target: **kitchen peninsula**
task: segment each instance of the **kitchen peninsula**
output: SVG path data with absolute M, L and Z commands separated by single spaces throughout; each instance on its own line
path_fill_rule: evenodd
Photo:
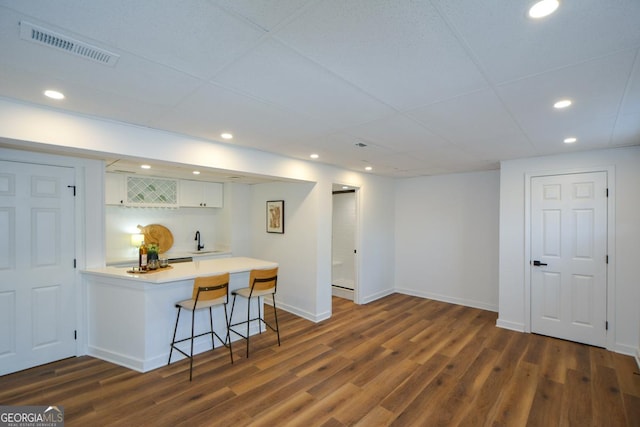
M 83 282 L 86 287 L 88 307 L 88 354 L 141 372 L 146 372 L 167 364 L 169 352 L 177 311 L 174 303 L 191 297 L 194 277 L 230 273 L 230 291 L 248 286 L 249 270 L 274 268 L 279 265 L 273 262 L 243 257 L 231 257 L 174 264 L 159 271 L 140 274 L 127 273 L 128 267 L 108 267 L 83 270 Z M 227 336 L 223 307 L 216 307 L 214 311 L 214 328 L 221 337 Z M 196 313 L 196 334 L 207 329 L 209 322 L 208 313 L 203 310 Z M 212 349 L 210 337 L 200 337 L 194 342 L 194 354 Z M 178 336 L 190 336 L 190 322 L 184 321 L 188 316 L 181 316 Z M 239 299 L 236 303 L 236 314 L 246 316 L 245 299 Z M 250 334 L 258 333 L 258 325 L 254 324 Z M 252 318 L 257 314 L 257 308 L 252 306 Z M 232 298 L 230 297 L 228 311 L 230 316 Z M 216 340 L 216 348 L 222 344 Z M 232 334 L 232 340 L 239 339 Z

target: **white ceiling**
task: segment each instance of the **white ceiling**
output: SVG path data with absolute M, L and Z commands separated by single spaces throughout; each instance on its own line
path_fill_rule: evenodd
M 640 144 L 640 0 L 562 0 L 556 13 L 539 21 L 526 16 L 532 0 L 192 0 L 184 3 L 171 0 L 32 0 L 26 1 L 0 0 L 0 96 L 222 142 L 221 132 L 233 132 L 233 144 L 308 160 L 311 153 L 319 153 L 319 161 L 358 171 L 370 164 L 374 173 L 398 178 L 497 168 L 499 160 Z M 19 38 L 22 20 L 120 55 L 116 66 L 108 66 Z M 45 88 L 59 89 L 68 96 L 61 102 L 42 97 Z M 568 110 L 554 110 L 552 103 L 566 96 L 575 102 Z M 563 145 L 564 137 L 577 136 L 577 144 Z

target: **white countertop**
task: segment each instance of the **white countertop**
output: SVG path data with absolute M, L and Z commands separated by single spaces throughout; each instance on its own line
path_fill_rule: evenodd
M 232 257 L 228 258 L 223 258 L 171 264 L 172 268 L 162 269 L 156 272 L 137 274 L 126 272 L 132 267 L 110 267 L 86 269 L 81 271 L 82 274 L 115 278 L 154 284 L 167 283 L 191 279 L 201 276 L 221 274 L 228 272 L 233 273 L 247 272 L 253 269 L 263 269 L 274 268 L 279 265 L 274 262 L 244 257 Z

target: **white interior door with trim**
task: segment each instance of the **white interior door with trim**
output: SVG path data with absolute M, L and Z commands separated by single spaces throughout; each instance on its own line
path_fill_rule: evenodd
M 72 168 L 4 161 L 0 161 L 0 375 L 13 372 L 68 357 L 76 354 L 75 333 L 76 329 L 74 279 L 74 187 L 75 174 Z
M 591 172 L 539 177 L 532 177 L 531 184 L 531 325 L 532 332 L 602 347 L 606 346 L 607 266 L 607 172 Z

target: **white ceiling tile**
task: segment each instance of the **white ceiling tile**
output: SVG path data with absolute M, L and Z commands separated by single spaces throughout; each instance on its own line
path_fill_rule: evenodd
M 201 78 L 207 78 L 226 63 L 239 56 L 264 36 L 264 32 L 247 22 L 234 17 L 205 0 L 191 0 L 187 4 L 170 0 L 139 1 L 115 0 L 93 2 L 80 2 L 73 0 L 56 0 L 55 2 L 43 1 L 9 2 L 9 7 L 26 15 L 25 19 L 32 17 L 44 22 L 48 21 L 56 25 L 52 29 L 90 43 L 98 39 L 104 47 L 132 53 Z
M 640 145 L 640 112 L 619 116 L 615 126 L 611 141 L 612 144 L 616 146 Z
M 491 2 L 472 0 L 433 0 L 469 46 L 493 83 L 498 83 L 516 79 L 606 55 L 617 50 L 638 47 L 640 43 L 640 2 L 636 0 L 622 0 L 610 1 L 594 0 L 562 1 L 557 11 L 545 19 L 533 20 L 527 14 L 532 2 L 501 0 Z
M 357 123 L 373 120 L 393 112 L 392 109 L 290 49 L 275 41 L 268 40 L 215 76 L 215 81 L 221 84 L 287 109 L 311 116 L 333 130 Z
M 330 0 L 318 3 L 276 33 L 276 37 L 305 55 L 385 102 L 399 109 L 407 109 L 475 90 L 486 86 L 486 82 L 430 3 L 405 0 L 388 1 L 384 0 L 359 0 L 355 1 Z
M 403 177 L 497 168 L 498 160 L 640 143 L 640 0 L 563 0 L 557 14 L 534 23 L 526 17 L 526 8 L 533 2 L 458 0 L 198 0 L 177 3 L 170 0 L 116 0 L 89 2 L 84 0 L 0 0 L 0 96 L 217 141 L 224 130 L 235 134 L 233 144 L 307 160 L 311 151 L 319 152 L 320 162 L 358 171 L 371 164 L 375 174 Z M 122 55 L 116 67 L 107 67 L 19 39 L 18 24 L 23 19 Z M 55 84 L 68 95 L 61 104 L 41 97 L 43 87 Z M 559 114 L 550 106 L 560 96 L 572 96 L 575 106 Z M 570 146 L 560 142 L 571 133 L 579 142 Z M 366 149 L 356 149 L 356 141 L 368 143 Z
M 306 140 L 318 134 L 321 128 L 304 116 L 298 116 L 294 113 L 281 110 L 274 106 L 238 94 L 212 84 L 206 84 L 197 92 L 187 98 L 171 111 L 155 119 L 154 126 L 168 126 L 187 134 L 220 141 L 220 132 L 230 132 L 234 135 L 233 144 L 252 146 L 268 150 L 269 147 Z
M 594 60 L 578 65 L 548 72 L 502 85 L 497 87 L 497 91 L 522 128 L 537 148 L 543 150 L 546 144 L 563 139 L 569 133 L 574 133 L 576 137 L 597 137 L 601 144 L 607 144 L 613 131 L 616 116 L 620 108 L 635 56 L 635 51 L 626 50 L 607 57 Z M 564 98 L 572 99 L 573 103 L 570 107 L 560 110 L 553 108 L 554 102 Z
M 483 90 L 452 99 L 416 109 L 406 113 L 425 125 L 429 129 L 459 147 L 469 150 L 484 159 L 492 158 L 498 160 L 508 158 L 522 157 L 534 154 L 533 148 L 520 128 L 510 115 L 494 92 L 490 90 Z
M 270 31 L 284 20 L 301 9 L 313 0 L 211 0 L 217 5 L 240 16 L 261 28 Z
M 623 102 L 620 110 L 621 114 L 640 113 L 640 48 L 636 53 L 634 67 L 633 65 L 633 70 L 629 78 Z
M 400 113 L 397 113 L 382 119 L 343 129 L 343 132 L 351 134 L 357 139 L 373 142 L 378 145 L 392 149 L 397 152 L 403 152 L 421 149 L 424 150 L 448 144 L 448 141 L 432 132 L 414 120 L 407 117 Z

